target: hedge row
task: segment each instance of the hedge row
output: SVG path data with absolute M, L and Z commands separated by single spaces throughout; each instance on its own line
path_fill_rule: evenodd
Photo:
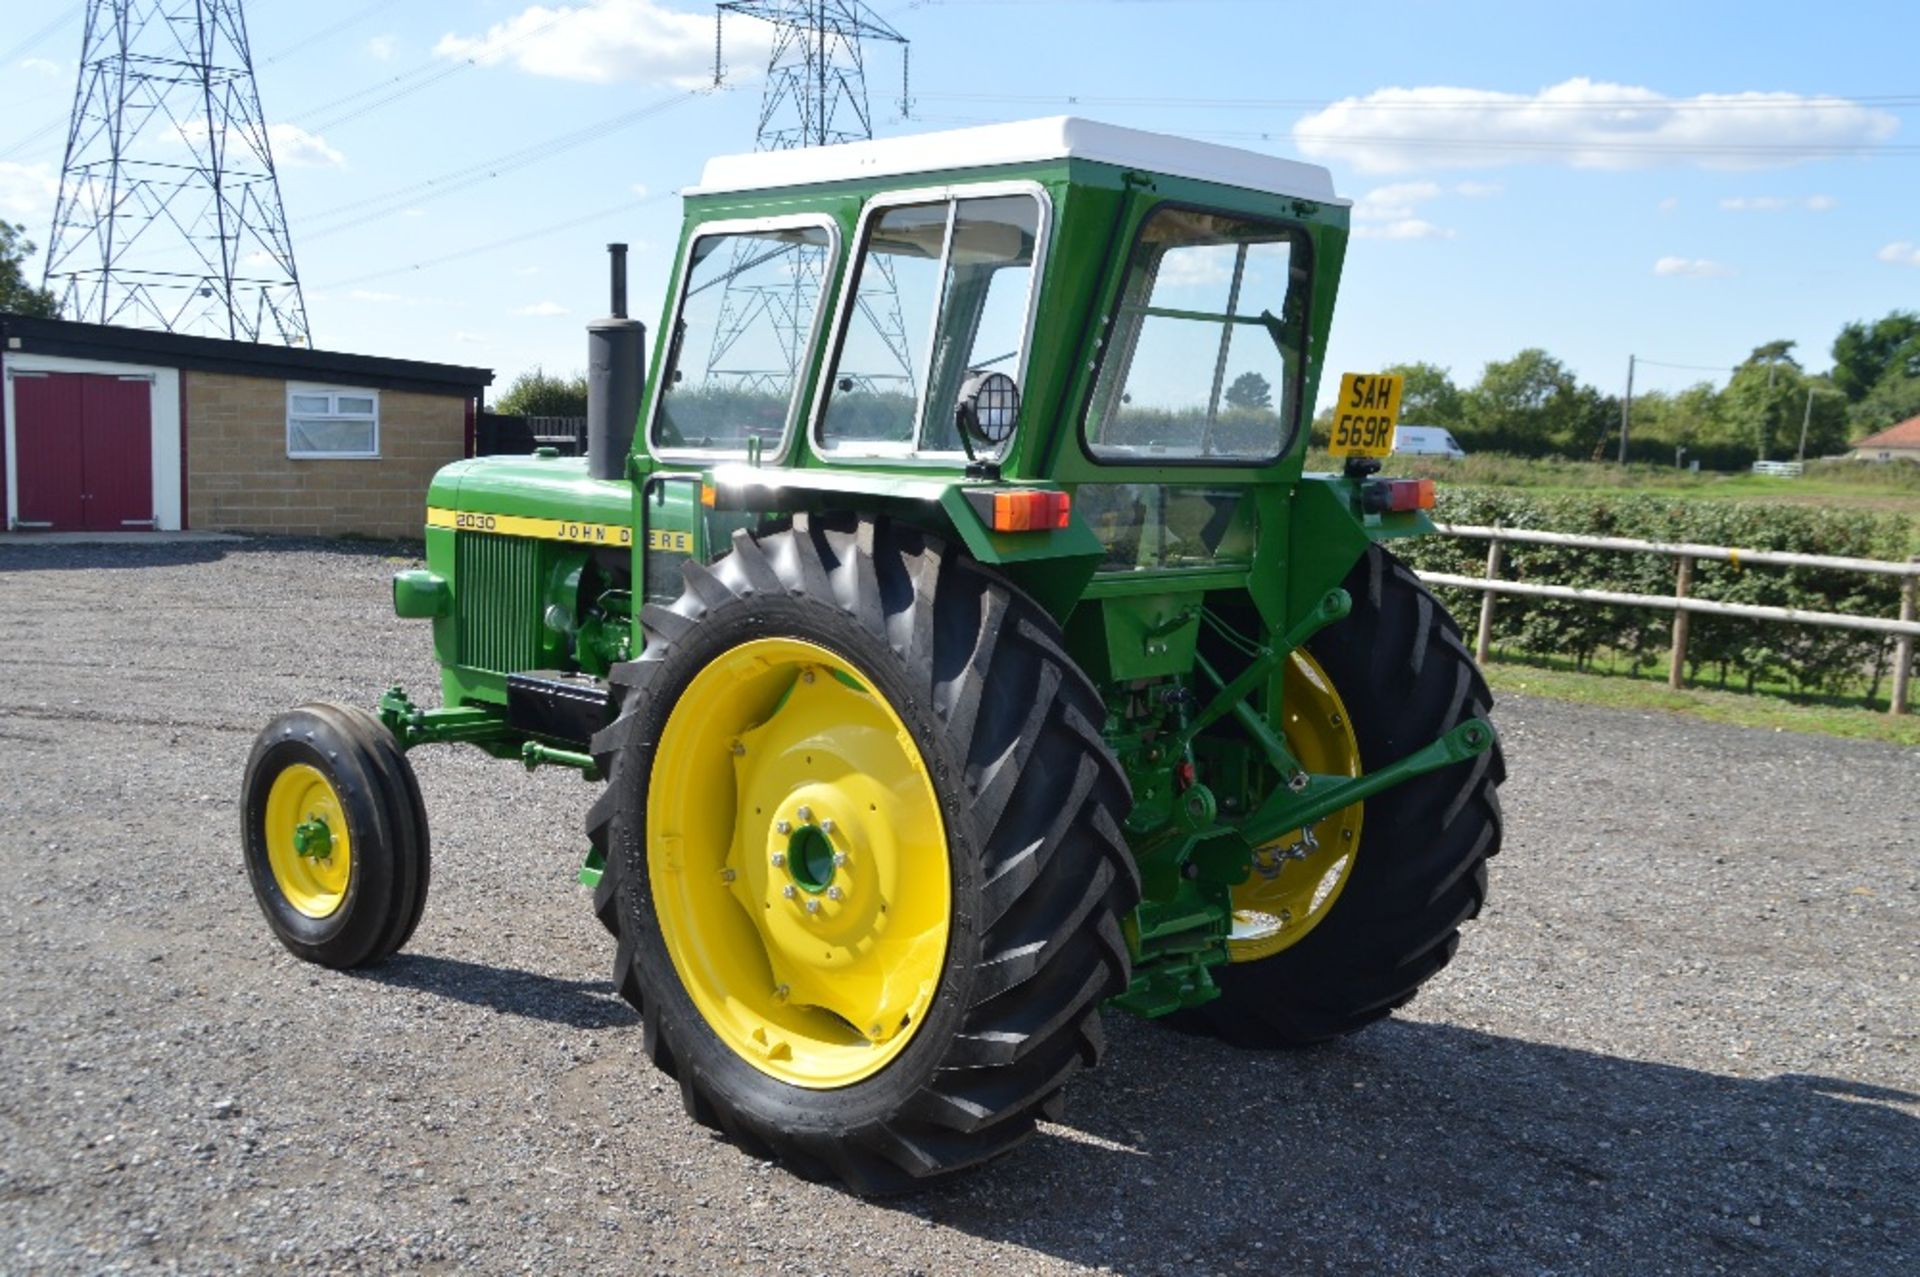
M 1780 505 L 1681 500 L 1658 494 L 1531 494 L 1498 489 L 1442 488 L 1437 516 L 1441 521 L 1815 554 L 1896 560 L 1904 558 L 1915 535 L 1908 516 Z M 1694 614 L 1687 648 L 1689 676 L 1753 689 L 1760 682 L 1784 682 L 1799 692 L 1842 693 L 1865 688 L 1869 699 L 1879 693 L 1893 661 L 1893 640 L 1870 633 Z M 1642 668 L 1666 660 L 1673 614 L 1667 611 L 1502 595 L 1496 609 L 1493 642 L 1506 649 L 1571 659 L 1582 668 L 1604 652 Z M 1896 577 L 1827 570 L 1754 567 L 1701 560 L 1695 566 L 1690 594 L 1705 599 L 1892 618 L 1898 614 L 1901 581 Z M 1506 543 L 1501 576 L 1505 579 L 1657 595 L 1673 594 L 1678 560 L 1663 555 Z M 1487 542 L 1479 539 L 1428 537 L 1396 547 L 1419 569 L 1476 576 L 1485 574 Z M 1476 592 L 1442 588 L 1442 598 L 1470 632 L 1482 597 Z

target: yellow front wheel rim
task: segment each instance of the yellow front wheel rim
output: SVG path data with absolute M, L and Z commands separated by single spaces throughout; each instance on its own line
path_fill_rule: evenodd
M 1305 831 L 1295 830 L 1254 849 L 1251 876 L 1232 891 L 1233 927 L 1228 944 L 1230 960 L 1243 963 L 1273 956 L 1298 942 L 1330 912 L 1350 876 L 1359 847 L 1364 804 L 1357 803 L 1327 817 Z M 1282 673 L 1283 737 L 1288 748 L 1307 772 L 1357 777 L 1363 770 L 1357 738 L 1348 711 L 1327 674 L 1303 649 L 1292 654 Z
M 731 648 L 694 675 L 662 730 L 648 784 L 647 878 L 664 943 L 680 981 L 706 1023 L 737 1056 L 779 1080 L 815 1090 L 851 1085 L 878 1072 L 906 1048 L 933 1002 L 946 954 L 951 906 L 947 842 L 935 787 L 913 736 L 886 698 L 845 658 L 809 641 L 772 637 Z
M 309 918 L 328 918 L 343 905 L 352 874 L 352 841 L 339 795 L 323 772 L 305 763 L 288 766 L 275 777 L 267 795 L 264 830 L 270 869 L 281 893 L 295 910 Z

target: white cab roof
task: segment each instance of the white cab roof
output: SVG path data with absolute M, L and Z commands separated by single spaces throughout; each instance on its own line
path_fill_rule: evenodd
M 1069 117 L 1049 118 L 827 146 L 720 156 L 707 161 L 700 183 L 683 193 L 693 195 L 748 191 L 1076 158 L 1334 204 L 1347 204 L 1336 197 L 1326 168 L 1251 151 Z

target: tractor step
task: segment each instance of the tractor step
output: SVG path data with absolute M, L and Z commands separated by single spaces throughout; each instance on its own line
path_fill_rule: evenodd
M 538 737 L 586 745 L 593 735 L 612 720 L 613 708 L 610 685 L 606 681 L 588 675 L 554 670 L 538 670 L 510 674 L 507 679 L 507 723 L 514 730 Z

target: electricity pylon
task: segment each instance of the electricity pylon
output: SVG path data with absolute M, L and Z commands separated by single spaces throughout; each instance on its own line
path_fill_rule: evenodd
M 309 326 L 253 70 L 241 0 L 89 0 L 77 83 L 44 278 L 66 318 L 248 340 L 310 345 Z
M 724 79 L 719 23 L 729 13 L 761 19 L 776 27 L 765 79 L 755 150 L 777 150 L 871 139 L 873 131 L 866 81 L 864 42 L 881 41 L 906 46 L 908 39 L 857 0 L 724 0 L 716 5 L 715 83 Z M 785 279 L 778 283 L 733 283 L 744 267 L 766 265 L 764 246 L 751 249 L 743 240 L 731 264 L 707 367 L 707 382 L 757 390 L 790 385 L 799 372 L 827 253 L 820 247 L 794 246 L 786 251 Z M 861 378 L 915 384 L 913 362 L 892 269 L 885 258 L 875 257 L 862 279 L 857 306 L 900 365 L 900 373 Z M 727 357 L 746 335 L 760 325 L 770 329 L 774 348 L 785 360 L 782 368 L 732 367 Z M 904 69 L 901 106 L 907 104 Z

